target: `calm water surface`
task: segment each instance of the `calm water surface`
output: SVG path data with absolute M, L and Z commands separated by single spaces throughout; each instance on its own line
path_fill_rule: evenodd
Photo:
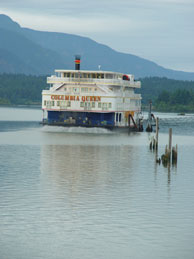
M 0 259 L 69 258 L 75 259 L 82 258 L 91 259 L 106 258 L 114 259 L 181 258 L 194 259 L 194 253 L 194 115 L 189 115 L 181 117 L 174 114 L 157 114 L 160 118 L 159 153 L 160 157 L 164 152 L 164 148 L 168 141 L 168 128 L 173 127 L 173 145 L 178 144 L 178 165 L 169 169 L 155 163 L 155 154 L 149 150 L 149 140 L 154 134 L 143 133 L 129 134 L 113 134 L 105 130 L 93 129 L 67 129 L 59 127 L 43 127 L 39 124 L 42 114 L 39 109 L 15 108 L 0 108 Z

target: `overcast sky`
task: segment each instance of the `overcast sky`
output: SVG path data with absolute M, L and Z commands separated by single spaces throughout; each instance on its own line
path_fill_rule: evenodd
M 153 61 L 165 67 L 177 70 L 190 71 L 194 72 L 194 0 L 97 0 L 4 0 L 0 0 L 0 12 L 9 16 L 23 27 L 39 30 L 55 31 L 76 34 L 88 37 L 96 41 L 107 45 L 118 51 L 133 54 Z

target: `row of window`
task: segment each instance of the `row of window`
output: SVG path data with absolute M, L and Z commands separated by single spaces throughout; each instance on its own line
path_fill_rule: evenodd
M 94 102 L 80 102 L 80 107 L 86 107 L 91 108 L 89 107 L 96 108 L 96 103 Z M 98 107 L 98 108 L 107 109 L 111 109 L 112 107 L 112 103 L 103 103 L 99 102 L 97 103 Z
M 81 88 L 81 92 L 88 92 L 97 91 L 97 88 L 93 88 L 83 87 Z
M 64 91 L 71 92 L 79 93 L 80 90 L 80 88 L 82 93 L 88 92 L 92 92 L 97 91 L 97 88 L 91 87 L 80 87 L 82 88 L 76 87 L 67 87 L 69 88 L 65 87 L 64 90 Z
M 71 102 L 69 101 L 57 101 L 56 104 L 58 106 L 62 106 L 71 107 Z M 50 101 L 48 101 L 44 100 L 44 106 L 55 106 L 55 101 L 54 100 Z
M 62 75 L 60 76 L 67 78 L 82 78 L 91 79 L 89 78 L 94 79 L 102 79 L 106 78 L 107 79 L 121 79 L 121 75 L 113 74 L 106 73 L 108 74 L 100 73 L 91 73 L 75 72 L 65 72 L 60 74 Z
M 99 103 L 93 102 L 80 102 L 80 107 L 91 108 L 97 108 L 98 106 L 98 108 L 107 109 L 111 109 L 112 107 L 112 103 L 107 103 L 97 102 Z M 63 100 L 65 101 L 57 101 L 56 105 L 58 106 L 71 107 L 71 101 L 67 101 Z M 55 106 L 55 102 L 54 100 L 50 101 L 46 101 L 45 99 L 44 104 L 44 106 Z M 97 103 L 97 107 L 96 106 Z

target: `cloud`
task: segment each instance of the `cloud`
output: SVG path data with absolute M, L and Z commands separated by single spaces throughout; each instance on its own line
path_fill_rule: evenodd
M 174 6 L 176 9 L 178 5 L 190 6 L 194 6 L 193 0 L 140 0 L 136 1 L 132 0 L 87 0 L 83 1 L 79 0 L 54 0 L 56 1 L 50 0 L 16 0 L 18 1 L 12 0 L 1 0 L 1 8 L 8 8 L 14 10 L 27 10 L 30 12 L 53 14 L 57 14 L 62 13 L 66 15 L 68 14 L 75 15 L 88 15 L 99 14 L 97 15 L 111 13 L 116 14 L 120 13 L 121 15 L 126 13 L 130 11 L 130 9 L 136 9 L 136 13 L 139 9 L 137 8 L 146 10 L 149 9 L 154 9 L 158 7 L 170 7 Z
M 117 50 L 134 54 L 150 59 L 158 63 L 168 67 L 168 64 L 172 64 L 174 59 L 174 68 L 186 67 L 186 60 L 194 59 L 193 48 L 191 47 L 194 43 L 193 27 L 194 21 L 194 0 L 140 0 L 136 1 L 128 0 L 87 0 L 83 1 L 79 0 L 41 0 L 1 0 L 1 4 L 0 11 L 10 16 L 22 26 L 40 30 L 55 31 L 76 34 L 89 37 L 97 41 L 108 45 Z M 194 72 L 194 63 L 192 69 Z

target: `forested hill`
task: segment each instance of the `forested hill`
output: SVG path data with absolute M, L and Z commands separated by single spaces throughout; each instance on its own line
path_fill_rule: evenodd
M 141 79 L 142 87 L 136 91 L 142 93 L 142 104 L 147 105 L 151 99 L 154 106 L 160 110 L 166 110 L 170 111 L 172 108 L 177 111 L 183 108 L 185 112 L 187 110 L 185 106 L 190 106 L 189 111 L 194 111 L 194 93 L 194 81 L 183 81 L 167 79 L 167 78 L 150 77 Z M 46 76 L 34 76 L 22 75 L 6 74 L 2 74 L 0 77 L 0 105 L 16 105 L 41 104 L 41 94 L 42 90 L 48 88 L 46 81 Z M 179 103 L 181 105 L 178 107 Z

